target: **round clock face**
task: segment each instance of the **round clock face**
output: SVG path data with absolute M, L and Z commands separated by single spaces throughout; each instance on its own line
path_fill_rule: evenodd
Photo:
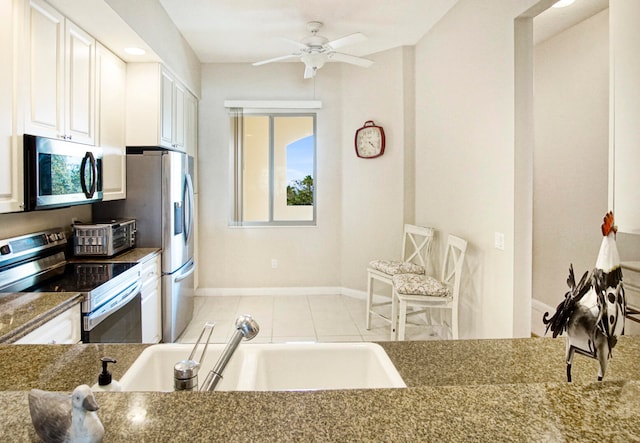
M 359 129 L 356 135 L 356 152 L 359 157 L 368 158 L 378 157 L 384 153 L 384 134 L 381 127 L 375 126 L 366 126 Z

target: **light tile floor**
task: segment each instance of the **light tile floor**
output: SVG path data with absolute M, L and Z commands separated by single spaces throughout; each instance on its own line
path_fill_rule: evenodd
M 177 341 L 181 343 L 195 343 L 205 323 L 212 322 L 216 324 L 211 339 L 212 343 L 226 343 L 233 333 L 235 320 L 240 314 L 251 314 L 260 326 L 260 333 L 251 341 L 255 343 L 279 343 L 295 341 L 336 342 L 388 341 L 390 337 L 389 325 L 380 318 L 372 317 L 372 328 L 368 331 L 365 326 L 366 300 L 340 295 L 290 295 L 288 296 L 211 296 L 195 298 L 193 319 Z M 408 325 L 406 333 L 407 340 L 419 340 L 440 339 L 439 335 L 432 329 Z

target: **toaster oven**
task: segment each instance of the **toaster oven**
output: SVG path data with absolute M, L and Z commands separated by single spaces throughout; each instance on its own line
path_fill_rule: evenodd
M 136 221 L 133 219 L 118 219 L 101 222 L 87 223 L 77 223 L 73 225 L 74 233 L 74 256 L 111 256 L 135 246 L 136 228 Z

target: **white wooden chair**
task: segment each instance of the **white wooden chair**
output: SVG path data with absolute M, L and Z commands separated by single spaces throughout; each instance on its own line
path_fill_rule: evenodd
M 433 228 L 404 224 L 401 261 L 391 260 L 374 260 L 370 262 L 367 271 L 368 279 L 367 283 L 366 318 L 366 328 L 370 330 L 372 314 L 392 324 L 392 320 L 379 312 L 380 306 L 391 305 L 391 293 L 387 301 L 378 302 L 374 303 L 374 280 L 392 286 L 392 276 L 405 273 L 424 274 L 429 259 L 434 232 Z
M 392 339 L 404 340 L 407 320 L 407 316 L 427 312 L 431 324 L 431 310 L 451 310 L 451 321 L 448 325 L 453 339 L 458 339 L 458 310 L 461 276 L 467 245 L 466 241 L 453 235 L 449 235 L 441 272 L 441 280 L 428 275 L 400 274 L 393 276 L 392 281 L 393 288 L 392 307 Z M 441 326 L 444 326 L 444 320 L 440 314 Z M 419 308 L 408 311 L 408 307 Z

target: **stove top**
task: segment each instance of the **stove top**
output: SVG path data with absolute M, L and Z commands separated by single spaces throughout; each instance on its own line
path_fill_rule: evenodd
M 136 266 L 136 263 L 66 263 L 65 265 L 50 271 L 45 280 L 31 287 L 24 290 L 24 292 L 89 292 L 130 269 Z

